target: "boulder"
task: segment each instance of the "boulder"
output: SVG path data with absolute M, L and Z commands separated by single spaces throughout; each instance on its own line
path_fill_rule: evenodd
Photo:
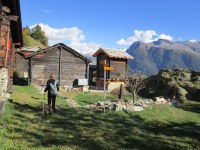
M 125 105 L 117 104 L 113 104 L 113 108 L 111 108 L 115 111 L 122 111 L 127 109 Z
M 10 99 L 10 94 L 8 93 L 4 93 L 4 98 L 6 99 Z
M 187 101 L 188 100 L 194 100 L 199 98 L 199 92 L 198 92 L 200 88 L 199 83 L 200 85 L 200 72 L 184 69 L 161 69 L 158 74 L 154 76 L 148 78 L 148 85 L 145 91 L 146 91 L 145 95 L 149 95 L 151 97 L 161 96 L 161 95 L 168 98 L 172 98 L 174 96 L 183 103 Z M 163 103 L 164 101 L 163 99 L 163 101 L 161 100 Z
M 83 86 L 82 91 L 83 92 L 89 92 L 89 86 Z
M 169 101 L 165 100 L 165 98 L 161 96 L 159 97 L 154 97 L 153 100 L 154 100 L 156 104 L 165 104 Z
M 127 106 L 127 111 L 141 111 L 145 109 L 141 106 L 129 106 L 128 108 Z

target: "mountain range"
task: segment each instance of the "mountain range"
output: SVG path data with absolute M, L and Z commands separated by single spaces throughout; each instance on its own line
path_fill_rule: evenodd
M 173 69 L 188 69 L 196 71 L 200 71 L 200 41 L 193 41 L 195 40 L 187 41 L 170 41 L 162 39 L 149 43 L 146 43 L 138 41 L 139 42 L 135 42 L 125 51 L 134 57 L 134 59 L 129 61 L 128 63 L 130 68 L 136 70 L 140 71 L 149 76 L 157 74 L 159 70 L 164 69 L 170 68 Z

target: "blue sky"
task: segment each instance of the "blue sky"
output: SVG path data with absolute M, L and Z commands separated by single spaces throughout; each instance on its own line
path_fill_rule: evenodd
M 134 41 L 150 42 L 160 38 L 177 41 L 194 40 L 200 40 L 200 0 L 59 0 L 55 1 L 49 0 L 21 0 L 22 23 L 24 27 L 28 25 L 32 27 L 36 24 L 40 24 L 48 37 L 50 45 L 60 42 L 62 42 L 84 53 L 95 51 L 98 47 L 121 48 L 127 49 Z

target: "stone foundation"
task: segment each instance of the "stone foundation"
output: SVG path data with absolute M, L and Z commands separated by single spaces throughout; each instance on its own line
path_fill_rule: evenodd
M 3 99 L 7 98 L 5 99 L 9 98 L 9 96 L 7 92 L 7 88 L 9 79 L 8 74 L 8 70 L 6 68 L 2 68 L 1 70 L 0 68 L 0 98 Z
M 5 100 L 9 98 L 10 98 L 10 94 L 7 93 L 7 88 L 9 79 L 8 74 L 8 70 L 6 68 L 2 68 L 1 70 L 0 68 L 0 116 L 2 116 L 4 109 Z

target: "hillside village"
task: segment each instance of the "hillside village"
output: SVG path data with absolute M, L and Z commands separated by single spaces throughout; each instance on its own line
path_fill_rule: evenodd
M 2 84 L 1 95 L 7 95 L 12 92 L 13 79 L 20 84 L 28 84 L 26 85 L 35 84 L 41 86 L 45 86 L 49 76 L 49 74 L 54 73 L 59 80 L 60 84 L 64 89 L 84 86 L 88 86 L 88 90 L 100 89 L 103 90 L 104 84 L 104 72 L 106 72 L 106 87 L 109 92 L 117 88 L 119 89 L 121 84 L 127 86 L 129 75 L 128 76 L 129 69 L 133 70 L 138 69 L 138 65 L 142 64 L 142 63 L 132 66 L 132 62 L 135 60 L 137 62 L 144 59 L 136 53 L 131 54 L 131 48 L 132 47 L 137 47 L 135 42 L 126 52 L 115 49 L 99 48 L 93 55 L 96 59 L 95 63 L 89 58 L 81 54 L 76 50 L 62 43 L 59 43 L 49 47 L 45 44 L 41 44 L 42 40 L 46 38 L 39 25 L 34 28 L 35 33 L 31 33 L 30 29 L 26 27 L 22 30 L 20 15 L 20 10 L 16 11 L 15 17 L 10 17 L 6 17 L 6 13 L 13 12 L 6 7 L 2 7 L 2 12 L 4 19 L 2 17 L 2 40 L 5 39 L 1 44 L 2 49 L 1 52 L 1 62 L 2 74 L 8 74 L 9 78 L 1 79 L 5 85 Z M 163 48 L 167 46 L 169 42 L 160 40 L 156 43 L 161 44 Z M 39 40 L 34 39 L 39 32 L 40 29 L 41 35 L 41 39 Z M 185 48 L 179 42 L 179 47 L 176 48 L 182 48 L 184 52 L 189 46 Z M 167 95 L 156 95 L 159 96 L 166 96 L 166 98 L 172 98 L 171 92 Z M 111 70 L 104 71 L 104 66 L 113 68 Z M 3 21 L 10 21 L 10 25 L 4 25 Z M 175 63 L 171 65 L 176 69 L 179 64 Z M 181 86 L 185 91 L 189 92 L 192 90 L 188 90 Z M 10 33 L 13 37 L 9 36 L 11 39 L 6 38 Z M 153 70 L 153 67 L 142 66 Z M 22 78 L 26 78 L 26 82 L 23 82 Z M 138 45 L 145 47 L 143 43 Z M 146 47 L 152 47 L 149 43 Z M 149 82 L 151 82 L 151 77 L 149 77 Z M 145 87 L 149 89 L 153 87 Z M 169 47 L 174 47 L 174 44 Z M 197 46 L 196 50 L 199 52 Z M 166 66 L 163 66 L 165 70 Z M 194 69 L 198 71 L 198 68 Z M 175 71 L 173 75 L 176 75 Z M 150 96 L 153 93 L 149 93 Z M 184 94 L 183 97 L 187 97 Z M 19 17 L 19 19 L 15 18 Z M 5 75 L 1 77 L 7 76 Z
M 47 45 L 48 38 L 44 37 L 42 42 L 31 37 L 28 27 L 23 28 L 22 25 L 21 13 L 19 0 L 1 0 L 0 11 L 0 119 L 5 118 L 0 121 L 0 137 L 7 139 L 11 136 L 12 142 L 15 143 L 15 136 L 10 134 L 11 129 L 23 139 L 31 137 L 34 142 L 39 143 L 41 149 L 48 145 L 53 149 L 57 146 L 61 149 L 69 148 L 72 149 L 104 149 L 137 148 L 141 149 L 155 148 L 156 144 L 152 146 L 142 140 L 140 144 L 133 144 L 137 139 L 132 136 L 135 132 L 138 137 L 138 141 L 140 136 L 146 137 L 147 131 L 152 131 L 148 140 L 154 140 L 159 133 L 159 139 L 166 138 L 171 142 L 163 140 L 157 149 L 161 149 L 163 147 L 167 149 L 199 149 L 200 135 L 200 122 L 195 120 L 199 117 L 200 103 L 200 87 L 199 48 L 199 43 L 191 44 L 186 42 L 186 46 L 179 42 L 169 42 L 162 39 L 152 43 L 146 44 L 139 42 L 133 43 L 127 51 L 124 51 L 112 48 L 105 48 L 101 47 L 91 55 L 96 61 L 80 53 L 75 49 L 63 43 L 58 43 L 52 46 Z M 61 111 L 56 114 L 54 118 L 43 113 L 41 105 L 43 102 L 43 110 L 45 109 L 46 97 L 43 91 L 51 73 L 55 75 L 59 82 L 61 96 L 58 101 L 58 107 Z M 108 132 L 114 135 L 106 135 L 111 138 L 115 138 L 120 141 L 120 138 L 114 134 L 114 130 L 120 131 L 117 134 L 125 135 L 126 140 L 118 143 L 113 143 L 109 140 L 112 146 L 110 147 L 105 139 L 101 140 Z M 59 139 L 55 142 L 48 141 L 39 127 L 43 122 L 42 129 L 49 130 L 45 125 L 49 126 L 54 133 L 48 133 L 47 137 L 57 133 Z M 30 141 L 26 141 L 27 147 L 20 145 L 20 140 L 16 139 L 16 144 L 18 144 L 16 149 L 32 147 L 37 149 Z M 179 115 L 165 119 L 155 120 L 160 114 L 167 115 L 172 112 Z M 169 144 L 180 135 L 185 136 L 187 143 L 180 141 Z M 21 124 L 25 118 L 29 118 L 28 124 L 21 129 L 17 121 Z M 1 144 L 7 149 L 12 148 L 13 144 L 9 144 L 0 140 L 0 146 Z M 27 134 L 25 130 L 30 130 L 29 126 L 33 127 L 34 133 Z M 173 129 L 167 129 L 170 135 L 164 134 L 165 127 Z M 63 139 L 66 135 L 70 139 L 71 135 L 71 142 Z M 180 127 L 179 132 L 174 128 L 175 124 Z M 129 135 L 125 128 L 125 126 L 129 129 L 132 135 Z M 92 144 L 88 140 L 91 131 Z M 187 118 L 180 118 L 182 112 Z M 95 130 L 98 135 L 95 144 Z M 76 144 L 75 139 L 82 138 Z M 173 121 L 168 126 L 166 121 Z M 25 135 L 22 135 L 16 130 L 20 130 Z M 180 50 L 174 53 L 173 48 Z M 176 55 L 176 61 L 171 57 Z M 123 132 L 120 130 L 115 128 L 123 128 Z M 65 131 L 62 136 L 60 130 Z M 70 135 L 70 136 L 66 134 L 68 129 Z M 42 144 L 37 140 L 39 139 L 44 143 Z M 54 130 L 52 125 L 55 125 L 56 130 Z M 136 125 L 138 129 L 132 129 Z M 133 142 L 127 142 L 130 138 Z M 96 145 L 99 141 L 102 145 Z M 133 121 L 129 122 L 126 117 Z M 190 119 L 191 114 L 191 122 L 187 124 Z M 10 125 L 12 118 L 14 122 Z M 100 124 L 107 127 L 100 127 Z M 189 111 L 189 115 L 184 111 Z M 180 125 L 177 120 L 181 120 Z M 59 126 L 55 124 L 59 121 Z M 97 125 L 99 129 L 94 129 Z M 35 92 L 26 92 L 30 90 Z M 103 118 L 103 114 L 107 117 Z M 165 141 L 168 145 L 164 145 Z M 70 121 L 73 126 L 70 126 Z M 112 131 L 109 131 L 109 126 Z M 38 135 L 30 135 L 37 134 L 38 129 Z

